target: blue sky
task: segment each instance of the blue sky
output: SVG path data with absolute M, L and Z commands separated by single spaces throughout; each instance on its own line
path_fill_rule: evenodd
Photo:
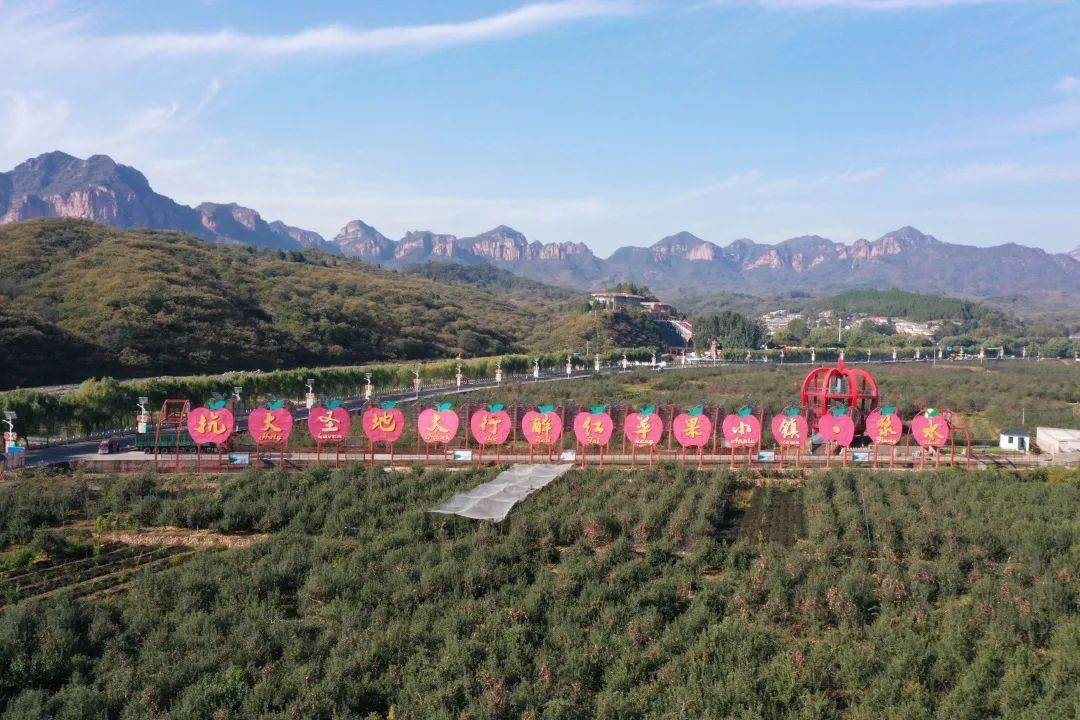
M 413 228 L 470 235 L 504 222 L 541 241 L 583 240 L 602 256 L 626 244 L 644 245 L 683 228 L 720 244 L 741 237 L 770 242 L 809 233 L 849 242 L 910 224 L 949 242 L 983 245 L 1016 242 L 1062 252 L 1080 245 L 1080 3 L 1035 0 L 645 0 L 310 2 L 0 2 L 0 168 L 55 148 L 81 156 L 101 152 L 144 170 L 156 190 L 183 202 L 234 201 L 330 237 L 348 220 L 362 218 L 394 238 Z

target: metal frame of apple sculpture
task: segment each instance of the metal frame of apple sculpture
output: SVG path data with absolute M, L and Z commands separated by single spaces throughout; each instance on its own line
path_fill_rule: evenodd
M 860 368 L 848 368 L 841 357 L 833 367 L 822 366 L 811 370 L 804 379 L 801 391 L 801 403 L 811 419 L 811 429 L 818 431 L 828 444 L 826 467 L 831 465 L 832 448 L 839 446 L 844 449 L 843 464 L 847 464 L 847 449 L 851 446 L 852 437 L 864 428 L 866 417 L 878 409 L 880 401 L 878 384 L 871 373 Z
M 879 393 L 878 384 L 870 372 L 859 368 L 848 368 L 841 358 L 835 366 L 829 367 L 824 366 L 816 368 L 808 373 L 802 384 L 801 395 L 801 405 L 814 417 L 814 425 L 833 408 L 839 406 L 849 408 L 861 414 L 860 420 L 879 407 Z

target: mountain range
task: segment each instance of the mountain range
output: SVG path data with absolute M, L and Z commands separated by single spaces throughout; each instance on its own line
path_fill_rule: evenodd
M 743 238 L 722 246 L 684 231 L 668 236 L 648 247 L 622 247 L 607 258 L 597 257 L 584 242 L 544 243 L 530 240 L 505 224 L 470 238 L 417 229 L 394 241 L 360 219 L 347 223 L 331 242 L 315 232 L 277 221 L 267 222 L 255 210 L 232 203 L 204 203 L 192 208 L 155 192 L 143 174 L 102 154 L 83 159 L 53 151 L 25 162 L 0 177 L 0 224 L 51 216 L 84 218 L 123 228 L 138 227 L 179 230 L 213 242 L 250 244 L 281 250 L 314 248 L 395 267 L 430 261 L 490 264 L 528 278 L 576 289 L 597 289 L 622 281 L 645 283 L 668 298 L 722 291 L 768 294 L 796 291 L 818 294 L 857 288 L 888 288 L 979 297 L 1018 293 L 1062 293 L 1080 300 L 1080 247 L 1070 253 L 1053 254 L 1037 248 L 1010 243 L 993 247 L 976 247 L 945 242 L 906 226 L 874 240 L 860 239 L 849 245 L 811 234 L 768 245 Z

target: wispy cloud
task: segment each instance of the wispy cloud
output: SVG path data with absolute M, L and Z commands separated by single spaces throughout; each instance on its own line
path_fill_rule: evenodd
M 524 5 L 511 11 L 460 22 L 365 28 L 336 25 L 304 29 L 291 33 L 275 35 L 254 35 L 226 29 L 199 33 L 145 33 L 90 37 L 83 40 L 105 51 L 133 59 L 148 57 L 200 55 L 232 55 L 258 59 L 306 55 L 354 55 L 401 51 L 429 51 L 480 42 L 525 36 L 576 21 L 625 16 L 639 11 L 642 5 L 633 0 L 561 0 Z
M 783 9 L 845 8 L 849 9 L 877 11 L 891 11 L 913 9 L 931 9 L 955 6 L 1009 2 L 1023 2 L 1032 0 L 707 0 L 698 5 L 699 8 L 712 7 L 724 7 L 754 5 Z
M 1069 75 L 1061 78 L 1061 79 L 1056 86 L 1057 90 L 1066 94 L 1073 94 L 1080 93 L 1080 77 Z
M 937 179 L 941 183 L 952 186 L 962 186 L 1004 184 L 1061 183 L 1080 181 L 1080 168 L 1066 165 L 1033 164 L 1009 161 L 1001 162 L 970 163 L 946 170 L 939 175 Z

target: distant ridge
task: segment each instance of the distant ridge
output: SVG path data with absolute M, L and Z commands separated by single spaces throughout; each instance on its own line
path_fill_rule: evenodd
M 1080 302 L 1080 248 L 1061 255 L 1014 244 L 983 248 L 943 242 L 908 225 L 873 240 L 860 239 L 849 245 L 811 234 L 768 245 L 741 238 L 723 246 L 683 231 L 664 238 L 649 247 L 621 247 L 606 259 L 598 258 L 584 242 L 543 243 L 529 240 L 521 232 L 502 224 L 471 238 L 417 229 L 394 241 L 360 218 L 347 223 L 331 242 L 315 232 L 277 221 L 267 222 L 255 210 L 232 203 L 203 203 L 192 209 L 154 191 L 140 171 L 99 154 L 83 160 L 61 152 L 49 152 L 0 174 L 0 225 L 48 215 L 88 219 L 123 228 L 140 227 L 181 230 L 213 242 L 252 244 L 282 250 L 316 248 L 395 267 L 433 261 L 473 264 L 486 262 L 532 280 L 579 289 L 593 289 L 623 281 L 643 282 L 666 296 L 726 292 L 770 294 L 792 291 L 827 293 L 859 288 L 895 288 L 920 292 L 986 297 L 1015 293 L 1061 293 Z

